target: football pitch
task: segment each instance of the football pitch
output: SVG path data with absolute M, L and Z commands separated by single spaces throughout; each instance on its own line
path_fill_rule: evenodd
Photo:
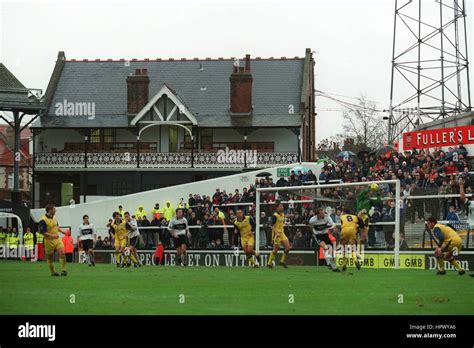
M 107 314 L 156 315 L 167 314 L 190 315 L 266 315 L 270 314 L 297 315 L 318 315 L 411 314 L 415 315 L 474 314 L 474 279 L 467 275 L 461 276 L 451 270 L 444 276 L 436 276 L 433 271 L 413 270 L 363 269 L 359 271 L 350 267 L 346 273 L 332 273 L 326 267 L 296 266 L 285 269 L 278 267 L 271 270 L 264 268 L 259 269 L 226 267 L 179 267 L 145 266 L 141 268 L 118 269 L 112 264 L 98 264 L 95 268 L 82 264 L 68 264 L 68 277 L 50 277 L 46 262 L 36 263 L 0 260 L 0 314 L 94 314 Z

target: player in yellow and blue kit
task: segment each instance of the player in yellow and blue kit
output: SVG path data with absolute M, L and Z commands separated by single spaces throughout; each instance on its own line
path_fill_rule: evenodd
M 357 233 L 359 229 L 365 229 L 365 223 L 362 219 L 355 215 L 350 213 L 349 209 L 344 209 L 341 215 L 341 243 L 343 247 L 343 254 L 344 252 L 342 269 L 344 272 L 347 268 L 347 264 L 348 258 L 347 256 L 350 252 L 356 266 L 359 271 L 361 267 L 361 264 L 357 257 L 356 249 L 357 239 Z
M 107 226 L 113 230 L 114 234 L 114 245 L 115 249 L 116 263 L 117 267 L 121 267 L 123 268 L 127 266 L 127 262 L 125 254 L 125 248 L 127 247 L 128 237 L 128 233 L 125 220 L 122 220 L 121 214 L 118 212 L 113 212 L 113 221 L 108 223 Z
M 52 276 L 59 276 L 59 273 L 55 272 L 54 265 L 54 253 L 58 252 L 61 269 L 61 276 L 67 276 L 66 265 L 66 259 L 64 251 L 64 246 L 59 234 L 60 233 L 65 234 L 65 232 L 60 229 L 58 222 L 54 216 L 56 211 L 54 204 L 49 204 L 45 206 L 46 214 L 41 219 L 39 225 L 39 231 L 44 237 L 44 241 L 45 253 L 47 257 L 47 262 Z
M 287 237 L 284 232 L 285 219 L 284 208 L 283 203 L 278 203 L 277 207 L 277 211 L 273 214 L 271 222 L 272 226 L 272 233 L 273 249 L 269 257 L 267 267 L 269 268 L 273 268 L 273 262 L 280 247 L 280 245 L 284 245 L 284 252 L 280 260 L 280 265 L 284 267 L 284 268 L 288 268 L 286 264 L 286 259 L 288 256 L 290 250 L 290 246 L 289 241 Z
M 435 250 L 435 257 L 437 257 L 438 263 L 438 275 L 442 275 L 446 274 L 444 266 L 444 260 L 449 261 L 453 267 L 457 270 L 459 275 L 463 275 L 465 271 L 456 259 L 459 255 L 461 250 L 462 239 L 454 229 L 448 226 L 438 223 L 434 217 L 429 217 L 426 222 L 427 227 L 432 234 L 431 237 L 434 239 L 438 246 Z
M 260 258 L 258 254 L 254 251 L 255 240 L 254 236 L 255 224 L 254 220 L 249 216 L 244 216 L 243 210 L 239 209 L 236 213 L 236 219 L 234 223 L 235 228 L 240 232 L 241 242 L 242 247 L 247 257 L 248 262 L 255 268 L 258 268 L 258 264 L 254 261 L 258 260 L 260 263 Z

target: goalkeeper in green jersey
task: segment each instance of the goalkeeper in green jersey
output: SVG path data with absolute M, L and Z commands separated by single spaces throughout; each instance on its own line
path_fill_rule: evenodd
M 382 201 L 380 197 L 380 193 L 379 184 L 374 183 L 364 189 L 357 195 L 356 200 L 356 210 L 358 217 L 363 223 L 363 227 L 360 231 L 360 237 L 359 244 L 363 245 L 367 239 L 368 231 L 369 217 L 368 213 L 372 207 L 380 205 Z

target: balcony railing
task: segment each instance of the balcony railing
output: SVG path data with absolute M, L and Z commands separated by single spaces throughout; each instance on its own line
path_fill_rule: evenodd
M 35 169 L 78 169 L 82 168 L 105 169 L 116 169 L 149 168 L 224 168 L 235 169 L 247 167 L 248 168 L 262 168 L 271 166 L 291 164 L 299 161 L 297 153 L 289 152 L 257 152 L 244 154 L 240 153 L 194 153 L 193 162 L 191 159 L 191 153 L 140 153 L 138 162 L 137 160 L 137 154 L 133 152 L 111 153 L 88 153 L 87 156 L 82 152 L 75 153 L 35 153 Z

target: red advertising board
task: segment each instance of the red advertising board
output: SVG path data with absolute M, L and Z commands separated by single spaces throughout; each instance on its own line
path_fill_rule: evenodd
M 460 143 L 464 144 L 474 144 L 474 125 L 468 125 L 470 126 L 465 126 L 417 131 L 403 133 L 403 146 L 404 150 L 438 147 L 443 147 L 459 145 Z

